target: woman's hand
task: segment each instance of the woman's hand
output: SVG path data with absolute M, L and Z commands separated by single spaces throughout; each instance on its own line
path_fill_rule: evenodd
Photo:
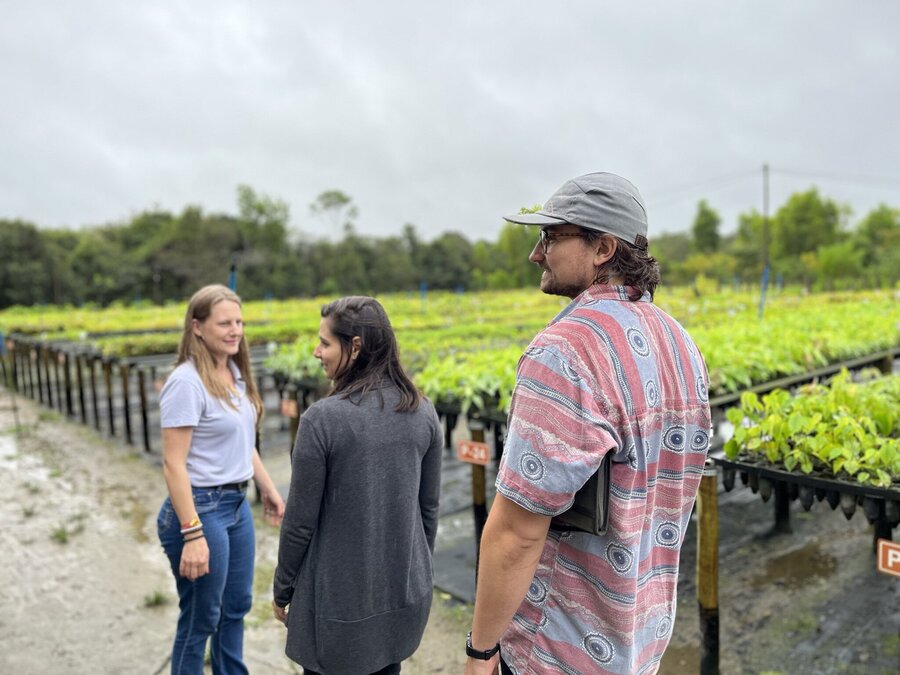
M 271 490 L 261 490 L 261 498 L 263 506 L 264 519 L 270 525 L 277 527 L 281 525 L 285 510 L 285 505 L 281 496 L 277 490 L 273 488 Z
M 179 568 L 180 575 L 190 581 L 194 581 L 201 576 L 209 573 L 209 550 L 205 537 L 201 537 L 184 543 L 182 550 Z
M 268 524 L 276 527 L 280 526 L 285 510 L 284 501 L 267 472 L 262 462 L 257 449 L 254 448 L 252 458 L 255 484 L 260 495 L 264 510 L 263 514 L 265 520 Z
M 283 624 L 287 626 L 287 618 L 288 606 L 283 607 L 279 607 L 274 600 L 272 602 L 273 612 L 276 619 Z

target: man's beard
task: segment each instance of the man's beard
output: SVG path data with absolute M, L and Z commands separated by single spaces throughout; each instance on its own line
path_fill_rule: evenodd
M 582 293 L 586 289 L 577 284 L 571 283 L 565 283 L 554 280 L 551 273 L 545 267 L 545 273 L 549 275 L 545 284 L 543 277 L 540 286 L 541 291 L 549 295 L 563 296 L 568 298 L 573 299 Z

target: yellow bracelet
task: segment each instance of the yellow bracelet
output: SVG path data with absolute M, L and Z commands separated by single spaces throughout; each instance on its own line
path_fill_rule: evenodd
M 196 513 L 193 518 L 187 523 L 182 523 L 182 529 L 186 529 L 189 528 L 194 527 L 200 524 L 199 516 Z

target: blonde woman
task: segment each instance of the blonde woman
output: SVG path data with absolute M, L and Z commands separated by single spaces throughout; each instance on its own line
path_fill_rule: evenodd
M 240 297 L 222 285 L 209 285 L 196 292 L 189 302 L 176 367 L 167 379 L 160 396 L 164 474 L 169 494 L 158 515 L 158 533 L 175 577 L 180 610 L 171 659 L 171 673 L 202 674 L 207 641 L 211 638 L 212 673 L 230 675 L 248 673 L 243 660 L 243 617 L 251 607 L 255 541 L 253 521 L 247 497 L 248 480 L 254 479 L 270 524 L 280 524 L 285 504 L 265 469 L 255 446 L 256 430 L 264 409 L 251 373 L 248 344 L 244 336 Z

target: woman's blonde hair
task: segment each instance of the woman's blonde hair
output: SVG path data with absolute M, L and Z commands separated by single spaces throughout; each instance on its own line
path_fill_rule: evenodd
M 214 284 L 202 287 L 190 299 L 185 317 L 184 330 L 180 344 L 176 366 L 188 360 L 192 360 L 201 380 L 209 393 L 234 408 L 228 389 L 215 374 L 216 360 L 204 341 L 195 334 L 193 328 L 193 320 L 202 323 L 208 319 L 215 305 L 223 301 L 231 301 L 241 306 L 241 298 L 224 285 Z M 230 357 L 243 377 L 247 396 L 256 410 L 257 426 L 258 430 L 263 414 L 263 404 L 252 375 L 248 344 L 245 335 L 242 335 L 237 354 Z

